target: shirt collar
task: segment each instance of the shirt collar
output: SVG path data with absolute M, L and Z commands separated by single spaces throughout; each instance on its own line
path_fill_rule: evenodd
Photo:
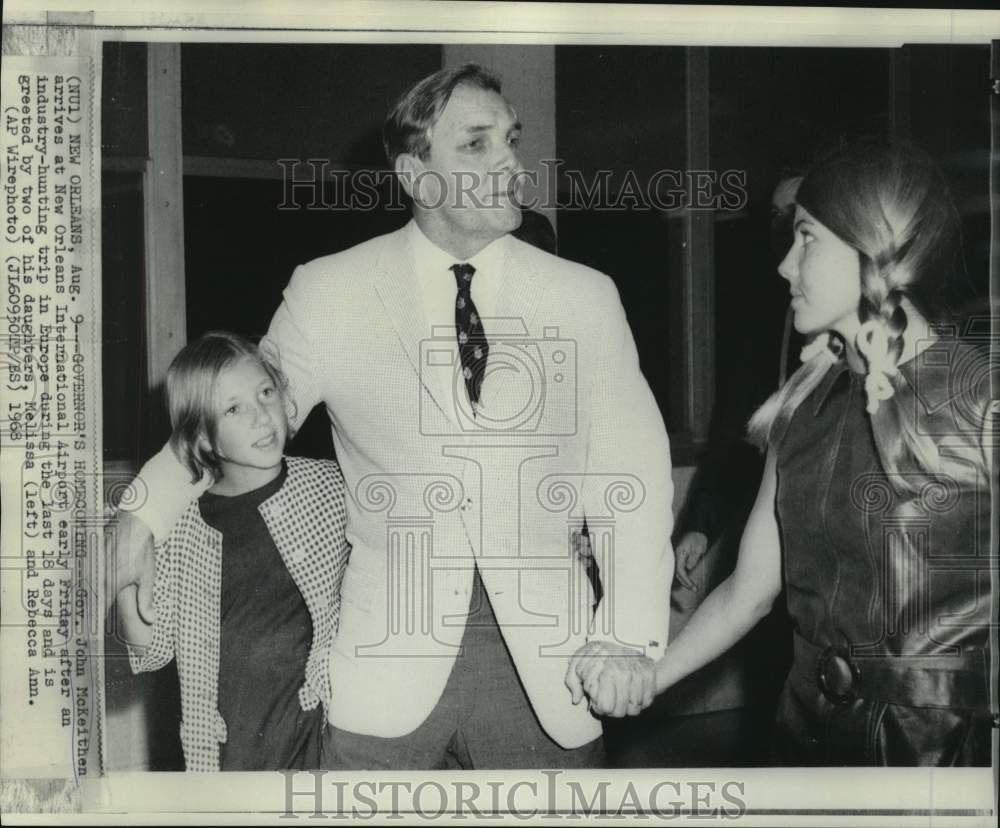
M 407 230 L 417 266 L 425 273 L 450 273 L 449 269 L 453 264 L 466 263 L 471 264 L 476 270 L 476 274 L 481 274 L 491 281 L 501 272 L 504 253 L 506 246 L 507 234 L 493 241 L 475 255 L 465 260 L 458 259 L 432 242 L 422 231 L 414 218 L 407 224 Z
M 957 340 L 938 339 L 932 348 L 927 349 L 898 365 L 900 379 L 894 383 L 894 394 L 911 394 L 921 405 L 925 414 L 942 407 L 954 391 L 949 380 L 952 365 L 956 360 L 954 353 L 947 353 L 955 348 Z M 838 382 L 845 374 L 860 385 L 864 383 L 864 376 L 851 370 L 846 359 L 842 357 L 831 368 L 821 381 L 817 390 L 815 404 L 813 411 L 816 416 L 820 413 Z
M 830 334 L 826 347 L 835 356 L 835 361 L 823 376 L 810 396 L 814 397 L 812 408 L 814 416 L 818 416 L 825 405 L 832 392 L 844 378 L 850 379 L 853 374 L 851 370 L 844 351 L 845 347 L 842 340 Z
M 822 410 L 833 390 L 844 375 L 850 376 L 851 372 L 846 359 L 842 357 L 832 365 L 822 379 L 816 393 L 815 402 L 813 410 L 814 416 L 818 416 Z

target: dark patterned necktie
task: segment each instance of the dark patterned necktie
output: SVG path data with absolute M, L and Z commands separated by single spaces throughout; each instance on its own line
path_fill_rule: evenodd
M 461 364 L 466 386 L 470 400 L 473 404 L 473 412 L 478 403 L 489 351 L 483 325 L 471 296 L 471 281 L 476 269 L 471 264 L 455 264 L 449 268 L 454 272 L 458 287 L 455 315 L 456 328 Z

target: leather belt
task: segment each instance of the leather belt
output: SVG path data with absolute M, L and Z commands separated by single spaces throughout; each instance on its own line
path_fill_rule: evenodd
M 859 697 L 912 707 L 979 709 L 984 712 L 990 710 L 988 656 L 986 650 L 979 648 L 954 655 L 901 656 L 897 655 L 859 656 L 851 654 L 850 645 L 817 646 L 796 633 L 794 637 L 795 663 L 792 670 L 802 678 L 811 678 L 826 698 L 835 705 L 847 704 Z

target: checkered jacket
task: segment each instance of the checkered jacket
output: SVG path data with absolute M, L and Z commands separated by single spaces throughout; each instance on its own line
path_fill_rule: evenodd
M 176 658 L 180 683 L 182 720 L 180 730 L 187 771 L 219 771 L 219 744 L 227 740 L 227 727 L 218 709 L 218 693 L 222 571 L 222 534 L 204 523 L 197 501 L 192 502 L 164 542 L 157 547 L 154 598 L 156 618 L 152 643 L 144 655 L 129 652 L 134 672 L 155 671 Z M 329 657 L 340 614 L 340 586 L 350 550 L 345 535 L 344 481 L 336 462 L 287 457 L 287 481 L 259 509 L 285 565 L 302 594 L 313 622 L 313 639 L 298 700 L 305 711 L 322 702 L 328 717 L 330 700 Z

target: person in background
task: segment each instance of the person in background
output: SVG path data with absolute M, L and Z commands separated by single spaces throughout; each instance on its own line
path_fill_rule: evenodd
M 675 528 L 675 575 L 671 592 L 671 637 L 676 637 L 711 590 L 732 572 L 738 553 L 739 541 L 760 483 L 764 460 L 745 438 L 745 423 L 752 413 L 778 385 L 787 364 L 798 360 L 788 354 L 791 320 L 786 296 L 762 294 L 792 242 L 792 220 L 801 169 L 785 168 L 770 197 L 769 212 L 753 208 L 741 216 L 722 216 L 716 227 L 720 288 L 717 393 L 708 443 L 701 454 Z M 786 614 L 778 607 L 742 643 L 685 679 L 657 700 L 654 708 L 639 720 L 612 720 L 607 726 L 609 748 L 620 765 L 632 767 L 667 766 L 741 766 L 758 764 L 767 758 L 767 736 L 784 674 L 790 662 L 790 632 Z M 753 301 L 761 308 L 761 318 L 746 318 L 745 309 Z M 786 336 L 775 333 L 784 319 Z M 738 257 L 731 262 L 725 257 L 730 250 Z
M 720 413 L 732 426 L 716 430 L 704 461 L 700 463 L 677 528 L 681 536 L 676 546 L 675 585 L 702 595 L 715 584 L 702 570 L 706 554 L 732 526 L 738 536 L 741 532 L 756 492 L 763 464 L 758 455 L 739 450 L 746 445 L 742 426 L 758 406 L 776 387 L 780 387 L 798 364 L 797 355 L 802 343 L 801 338 L 794 330 L 792 309 L 784 303 L 785 321 L 780 350 L 763 350 L 764 356 L 777 358 L 754 361 L 749 382 L 756 386 L 756 393 L 745 395 L 751 407 L 734 406 L 724 386 L 739 381 L 736 376 L 720 377 Z M 792 243 L 796 193 L 803 179 L 801 170 L 785 168 L 772 194 L 768 237 L 775 268 L 785 256 Z M 738 465 L 750 466 L 746 475 L 734 470 L 731 452 L 736 448 Z M 725 578 L 735 561 L 735 547 L 728 566 L 723 562 L 721 576 Z M 752 479 L 752 485 L 728 486 L 722 480 L 735 478 L 741 483 Z M 748 366 L 742 363 L 735 367 L 745 378 Z M 766 336 L 761 331 L 754 331 L 758 337 Z
M 795 199 L 804 174 L 803 169 L 795 167 L 785 167 L 772 195 L 769 236 L 771 250 L 774 257 L 775 267 L 783 260 L 793 241 L 793 228 L 795 212 Z M 805 342 L 802 336 L 795 330 L 792 310 L 790 304 L 786 309 L 780 356 L 777 387 L 783 386 L 789 375 L 795 371 L 800 364 L 799 354 Z

